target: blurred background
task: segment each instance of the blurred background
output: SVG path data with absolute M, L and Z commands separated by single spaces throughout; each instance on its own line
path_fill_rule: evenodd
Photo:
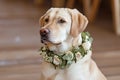
M 89 26 L 85 29 L 90 32 L 94 39 L 93 46 L 93 58 L 96 62 L 103 73 L 107 76 L 108 80 L 120 80 L 120 1 L 118 0 L 0 0 L 0 80 L 40 80 L 40 68 L 41 59 L 39 55 L 38 50 L 41 45 L 40 43 L 39 28 L 40 30 L 39 23 L 39 19 L 49 8 L 54 7 L 63 7 L 76 8 L 81 12 L 88 17 L 89 21 Z

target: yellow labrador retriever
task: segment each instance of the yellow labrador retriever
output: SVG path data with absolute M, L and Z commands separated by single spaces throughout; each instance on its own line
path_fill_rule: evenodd
M 48 53 L 51 53 L 49 58 L 49 62 L 43 61 L 41 65 L 41 79 L 39 80 L 106 80 L 105 76 L 104 76 L 98 68 L 96 64 L 91 58 L 91 56 L 92 52 L 89 52 L 77 61 L 73 61 L 74 59 L 74 57 L 68 57 L 68 58 L 65 56 L 68 52 L 71 53 L 69 50 L 74 46 L 74 47 L 78 48 L 78 46 L 82 44 L 83 41 L 81 33 L 83 32 L 86 27 L 88 23 L 88 19 L 77 10 L 76 9 L 60 8 L 50 8 L 40 19 L 40 26 L 41 26 L 40 30 L 41 42 L 49 49 L 43 49 L 43 51 L 48 51 Z M 53 53 L 56 53 L 52 56 L 54 56 L 54 59 L 51 57 Z M 69 66 L 66 64 L 70 64 L 69 67 L 65 68 L 63 67 Z M 67 60 L 68 60 L 68 63 L 64 64 Z M 56 68 L 56 65 L 58 65 L 60 66 Z M 65 53 L 66 51 L 66 54 L 62 54 L 61 53 Z M 74 52 L 73 54 L 70 54 L 73 56 Z M 58 60 L 59 55 L 60 57 Z M 86 46 L 87 47 L 91 45 Z M 58 55 L 58 57 L 55 56 Z M 65 58 L 62 58 L 63 56 Z M 81 56 L 80 54 L 79 56 Z M 44 57 L 46 57 L 45 55 Z M 78 53 L 79 55 L 79 52 Z M 73 63 L 70 63 L 71 62 Z M 62 57 L 61 56 L 62 55 Z

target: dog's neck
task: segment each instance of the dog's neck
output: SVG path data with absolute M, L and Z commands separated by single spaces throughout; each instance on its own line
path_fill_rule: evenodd
M 75 38 L 74 38 L 70 36 L 64 41 L 59 45 L 49 45 L 41 47 L 40 51 L 40 55 L 42 55 L 42 56 L 45 61 L 50 63 L 54 65 L 56 69 L 56 67 L 58 67 L 62 69 L 62 68 L 66 68 L 66 67 L 70 66 L 71 63 L 74 63 L 79 62 L 80 59 L 80 62 L 84 62 L 81 60 L 85 60 L 83 59 L 86 55 L 91 54 L 91 48 L 92 38 L 88 32 L 82 32 L 80 35 Z M 90 59 L 90 56 L 89 57 Z
M 78 47 L 76 46 L 81 45 L 82 41 L 82 38 L 80 33 L 77 37 L 68 36 L 68 38 L 59 45 L 52 45 L 54 44 L 48 45 L 48 48 L 52 51 L 57 52 L 55 53 L 64 52 L 70 50 L 73 46 Z

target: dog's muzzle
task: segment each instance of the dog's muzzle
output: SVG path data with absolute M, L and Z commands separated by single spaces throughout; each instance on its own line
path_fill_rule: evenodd
M 41 29 L 40 31 L 41 41 L 43 43 L 46 41 L 48 41 L 48 36 L 50 32 L 50 30 L 46 28 L 45 29 Z

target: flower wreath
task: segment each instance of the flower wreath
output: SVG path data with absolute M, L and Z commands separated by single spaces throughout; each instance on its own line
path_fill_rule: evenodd
M 73 46 L 74 47 L 70 50 L 69 51 L 57 54 L 56 54 L 52 51 L 49 50 L 47 46 L 46 48 L 45 46 L 40 48 L 39 53 L 40 51 L 40 54 L 45 61 L 52 64 L 55 68 L 58 68 L 63 69 L 69 67 L 74 61 L 76 63 L 78 60 L 82 58 L 88 53 L 92 50 L 91 47 L 91 46 L 93 39 L 88 32 L 83 32 L 81 33 L 82 39 L 82 44 L 78 46 L 80 47 L 76 48 Z

